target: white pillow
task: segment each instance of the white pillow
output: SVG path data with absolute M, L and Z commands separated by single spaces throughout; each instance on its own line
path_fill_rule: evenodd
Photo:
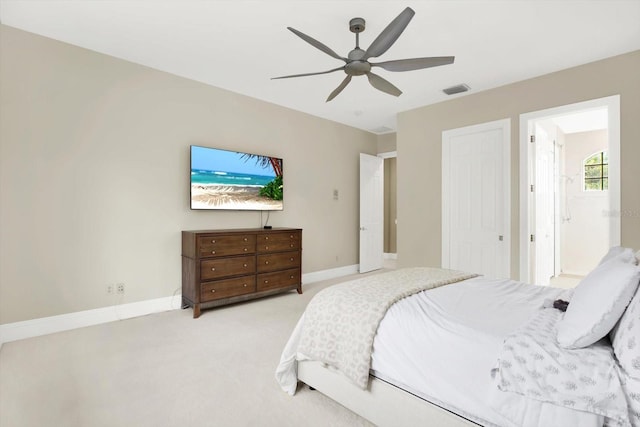
M 607 261 L 620 255 L 624 252 L 630 250 L 630 249 L 622 247 L 623 246 L 614 246 L 609 249 L 607 253 L 601 260 L 598 265 L 600 265 Z
M 614 329 L 611 331 L 610 336 L 614 353 L 621 367 L 626 374 L 636 380 L 640 381 L 640 291 L 636 291 L 636 293 Z M 640 397 L 640 388 L 638 391 Z M 640 406 L 640 398 L 638 403 Z
M 619 320 L 638 287 L 640 279 L 640 267 L 635 265 L 635 257 L 631 249 L 625 249 L 622 253 L 600 264 L 583 279 L 577 286 L 563 319 L 558 324 L 558 343 L 563 347 L 572 349 L 585 347 L 594 343 L 609 333 Z

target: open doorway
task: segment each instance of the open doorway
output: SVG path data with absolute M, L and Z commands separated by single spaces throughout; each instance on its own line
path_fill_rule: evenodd
M 385 152 L 378 155 L 384 159 L 384 264 L 385 268 L 395 268 L 397 261 L 397 160 L 397 151 Z
M 619 173 L 619 97 L 615 96 L 521 115 L 521 180 L 526 183 L 526 187 L 521 186 L 521 279 L 534 284 L 573 287 L 594 267 L 611 246 L 618 245 L 620 241 L 620 224 L 615 212 L 619 211 L 620 196 Z
M 364 273 L 382 268 L 393 269 L 397 266 L 397 243 L 396 184 L 397 180 L 396 151 L 381 153 L 376 156 L 360 153 L 360 229 L 359 272 Z

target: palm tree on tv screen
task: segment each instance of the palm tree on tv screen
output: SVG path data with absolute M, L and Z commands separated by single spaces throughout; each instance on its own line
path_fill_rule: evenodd
M 245 159 L 245 162 L 252 159 L 256 159 L 256 164 L 266 170 L 270 165 L 275 175 L 275 178 L 264 186 L 260 191 L 260 195 L 266 197 L 276 200 L 282 200 L 283 198 L 282 159 L 273 157 L 257 155 L 253 154 L 243 153 L 241 157 Z

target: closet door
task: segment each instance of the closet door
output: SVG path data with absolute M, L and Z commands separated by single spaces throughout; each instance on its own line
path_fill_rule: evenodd
M 510 277 L 510 248 L 509 225 L 510 219 L 509 190 L 509 146 L 510 124 L 509 120 L 503 120 L 443 132 L 442 148 L 443 156 L 442 198 L 443 204 L 442 267 L 482 274 L 488 277 Z

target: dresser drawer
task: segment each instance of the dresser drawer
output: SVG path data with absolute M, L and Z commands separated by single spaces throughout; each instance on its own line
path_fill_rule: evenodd
M 252 293 L 256 292 L 256 280 L 255 276 L 248 276 L 244 277 L 222 280 L 204 283 L 201 286 L 201 301 L 204 302 Z
M 234 257 L 202 260 L 200 263 L 200 280 L 208 280 L 239 275 L 251 274 L 256 272 L 256 260 L 255 256 L 243 256 L 239 257 Z
M 257 270 L 259 273 L 295 268 L 300 268 L 300 260 L 301 256 L 299 251 L 291 251 L 289 252 L 283 252 L 279 253 L 258 255 Z
M 257 283 L 257 291 L 264 291 L 278 288 L 291 286 L 300 284 L 300 268 L 282 271 L 258 274 Z
M 256 241 L 256 234 L 237 234 L 239 235 L 207 236 L 201 236 L 197 238 L 198 252 L 200 257 L 213 257 L 235 255 L 255 253 Z
M 288 250 L 295 250 L 300 249 L 300 231 L 292 231 L 286 232 L 270 233 L 258 236 L 257 248 L 258 252 L 274 252 Z

